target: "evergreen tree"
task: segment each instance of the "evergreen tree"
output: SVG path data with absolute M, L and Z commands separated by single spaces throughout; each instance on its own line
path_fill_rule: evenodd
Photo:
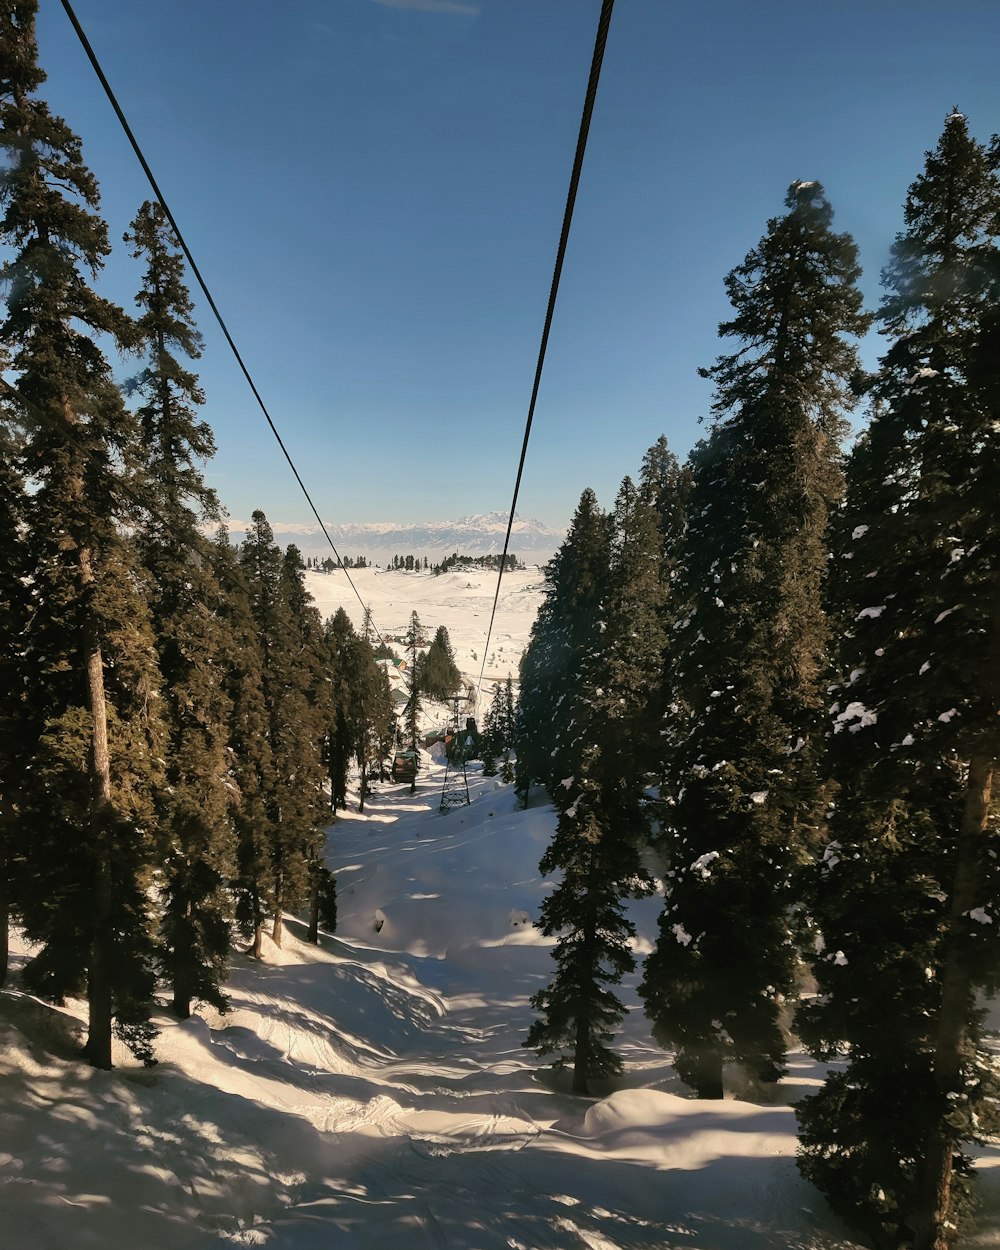
M 1000 920 L 995 905 L 1000 885 L 1000 832 L 994 786 L 1000 743 L 1000 534 L 994 496 L 1000 458 L 995 381 L 983 351 L 996 327 L 1000 186 L 997 143 L 988 151 L 970 136 L 964 116 L 955 112 L 907 196 L 904 226 L 883 276 L 882 330 L 891 341 L 873 382 L 871 424 L 849 460 L 847 503 L 837 531 L 834 597 L 842 621 L 832 743 L 839 789 L 815 890 L 823 946 L 813 963 L 821 995 L 801 1016 L 801 1031 L 817 1054 L 847 1053 L 849 1066 L 802 1106 L 800 1167 L 840 1210 L 865 1227 L 879 1244 L 942 1250 L 955 1239 L 967 1204 L 971 1163 L 964 1146 L 978 1137 L 977 1116 L 998 1092 L 982 1049 L 977 992 L 994 990 L 1000 978 Z
M 484 719 L 481 737 L 487 740 L 494 756 L 503 755 L 505 762 L 509 760 L 511 752 L 514 748 L 516 721 L 512 678 L 509 674 L 505 682 L 495 684 L 490 707 Z
M 497 717 L 497 735 L 500 748 L 503 752 L 503 760 L 501 766 L 501 779 L 506 785 L 514 782 L 514 769 L 511 757 L 515 742 L 516 719 L 512 677 L 509 673 L 500 691 L 500 705 Z
M 154 651 L 136 554 L 117 522 L 131 516 L 121 476 L 136 467 L 136 425 L 125 410 L 96 336 L 123 344 L 133 335 L 123 311 L 94 293 L 84 274 L 97 275 L 109 250 L 105 226 L 98 215 L 98 185 L 82 161 L 80 140 L 34 94 L 45 78 L 36 61 L 34 0 L 10 0 L 0 7 L 0 140 L 5 150 L 0 237 L 7 251 L 0 275 L 7 293 L 0 347 L 18 381 L 8 411 L 27 434 L 23 460 L 30 483 L 25 521 L 31 608 L 24 636 L 28 678 L 23 724 L 31 792 L 24 795 L 19 822 L 19 909 L 27 936 L 43 947 L 27 973 L 29 984 L 56 997 L 87 987 L 88 1037 L 84 1053 L 93 1065 L 109 1069 L 114 1029 L 145 1059 L 151 1059 L 148 1016 L 154 976 L 149 890 L 152 863 L 151 802 L 162 746 L 157 711 Z
M 499 771 L 496 760 L 496 746 L 498 739 L 498 719 L 501 687 L 497 684 L 494 688 L 491 704 L 483 719 L 480 730 L 479 752 L 482 762 L 482 772 L 484 776 L 492 777 L 497 775 Z
M 136 299 L 140 309 L 136 347 L 146 356 L 146 365 L 127 389 L 141 400 L 137 413 L 146 452 L 145 487 L 153 510 L 142 529 L 139 546 L 152 584 L 152 611 L 169 737 L 166 759 L 166 784 L 157 797 L 163 859 L 161 887 L 164 904 L 162 927 L 164 969 L 173 987 L 173 1009 L 180 1018 L 188 1017 L 195 996 L 223 1009 L 225 1001 L 220 987 L 226 976 L 230 939 L 231 905 L 228 884 L 234 873 L 235 840 L 230 815 L 227 782 L 230 705 L 222 685 L 222 657 L 229 643 L 219 619 L 222 595 L 199 521 L 219 517 L 215 498 L 205 485 L 197 464 L 215 451 L 210 429 L 195 415 L 204 398 L 195 377 L 177 358 L 197 359 L 201 349 L 176 241 L 159 204 L 143 204 L 124 240 L 146 264 L 143 285 Z
M 607 518 L 600 512 L 594 492 L 588 488 L 583 492 L 566 541 L 545 569 L 545 593 L 520 664 L 520 692 L 516 719 L 517 791 L 526 800 L 531 783 L 543 783 L 549 789 L 568 773 L 554 753 L 557 724 L 565 724 L 567 701 L 575 691 L 582 657 L 590 650 L 597 610 L 602 598 L 608 559 Z
M 409 695 L 403 712 L 407 739 L 414 757 L 414 774 L 411 784 L 411 794 L 416 793 L 416 774 L 419 762 L 419 718 L 423 710 L 420 698 L 420 673 L 421 649 L 425 644 L 421 626 L 417 612 L 413 610 L 411 614 L 407 632 L 403 640 L 409 675 Z
M 842 492 L 838 447 L 859 361 L 849 339 L 868 327 L 855 284 L 860 272 L 851 238 L 831 231 L 831 210 L 818 183 L 794 183 L 786 196 L 787 214 L 770 222 L 765 236 L 725 281 L 735 315 L 719 329 L 740 346 L 705 373 L 716 381 L 713 431 L 695 451 L 687 527 L 674 594 L 678 620 L 668 653 L 667 685 L 671 692 L 663 742 L 666 789 L 666 901 L 657 944 L 646 965 L 642 991 L 658 1039 L 676 1050 L 676 1070 L 702 1097 L 722 1097 L 722 1063 L 733 1058 L 760 1080 L 776 1080 L 783 1070 L 785 1049 L 780 1004 L 794 990 L 796 961 L 790 928 L 791 882 L 823 816 L 824 794 L 816 763 L 829 629 L 822 608 L 828 514 Z
M 642 743 L 654 744 L 659 742 L 664 716 L 673 699 L 669 676 L 673 667 L 671 642 L 677 622 L 675 586 L 678 573 L 678 554 L 685 530 L 691 483 L 690 465 L 681 466 L 669 448 L 666 438 L 661 435 L 644 456 L 640 472 L 639 491 L 642 501 L 652 509 L 659 535 L 660 550 L 659 573 L 660 593 L 658 599 L 657 619 L 664 650 L 661 658 L 659 679 L 652 682 L 645 721 L 637 730 Z M 664 791 L 665 787 L 661 760 L 658 778 Z
M 443 624 L 437 630 L 426 653 L 421 659 L 420 670 L 420 691 L 429 698 L 440 701 L 447 700 L 461 687 L 462 677 L 456 664 L 447 629 Z
M 274 782 L 274 764 L 264 687 L 264 663 L 260 634 L 253 613 L 250 583 L 225 530 L 221 528 L 212 549 L 213 570 L 223 593 L 219 616 L 229 642 L 222 664 L 223 687 L 231 708 L 229 735 L 227 785 L 236 840 L 236 865 L 231 887 L 235 897 L 235 915 L 240 934 L 251 942 L 249 953 L 256 958 L 261 957 L 263 925 L 271 905 L 268 868 L 273 829 L 269 801 Z
M 631 634 L 617 652 L 609 646 L 608 610 L 617 615 L 628 595 L 624 586 L 631 572 L 613 558 L 623 556 L 631 521 L 618 509 L 611 524 L 593 510 L 593 494 L 585 492 L 567 539 L 556 558 L 551 619 L 560 621 L 558 645 L 571 647 L 565 671 L 550 670 L 562 689 L 553 725 L 552 754 L 556 769 L 547 779 L 548 793 L 558 812 L 557 831 L 539 867 L 544 874 L 559 872 L 562 876 L 541 907 L 541 931 L 558 939 L 554 954 L 557 967 L 552 983 L 533 997 L 532 1004 L 540 1014 L 524 1043 L 543 1055 L 555 1054 L 557 1067 L 573 1061 L 573 1092 L 587 1094 L 590 1082 L 620 1071 L 622 1062 L 609 1045 L 625 1010 L 611 988 L 636 964 L 628 942 L 636 931 L 624 912 L 623 899 L 649 890 L 649 880 L 640 863 L 640 846 L 645 829 L 640 807 L 641 786 L 633 786 L 634 772 L 626 763 L 631 748 L 626 729 L 634 702 L 620 661 L 631 641 Z M 650 549 L 655 573 L 656 545 Z M 631 508 L 636 493 L 629 483 Z M 616 573 L 623 580 L 613 589 Z
M 634 829 L 645 828 L 645 818 L 640 813 L 640 800 L 659 761 L 659 688 L 665 643 L 662 612 L 667 590 L 662 578 L 663 554 L 657 512 L 628 476 L 619 490 L 612 518 L 609 581 L 602 644 L 605 681 L 603 700 L 606 708 L 606 754 L 616 756 L 615 768 L 621 789 L 618 801 L 629 811 L 628 821 Z
M 355 666 L 357 686 L 356 701 L 358 730 L 355 749 L 361 777 L 359 810 L 364 811 L 364 802 L 370 791 L 372 773 L 382 776 L 386 756 L 391 748 L 395 725 L 391 694 L 387 675 L 383 667 L 376 663 L 371 645 L 367 638 L 359 638 L 356 650 Z
M 240 552 L 240 566 L 247 583 L 250 612 L 258 637 L 261 659 L 261 680 L 267 741 L 269 745 L 268 772 L 261 777 L 265 826 L 261 830 L 266 844 L 258 846 L 251 877 L 244 880 L 243 888 L 253 900 L 250 910 L 256 912 L 258 904 L 273 917 L 272 938 L 279 945 L 283 912 L 296 904 L 304 893 L 305 855 L 310 796 L 300 792 L 296 782 L 297 769 L 304 766 L 308 782 L 314 783 L 309 763 L 301 760 L 302 735 L 316 730 L 317 749 L 321 736 L 312 722 L 297 671 L 304 658 L 300 653 L 301 640 L 293 609 L 291 580 L 295 577 L 273 540 L 273 533 L 262 511 L 255 511 Z M 260 951 L 259 930 L 254 939 L 254 951 Z
M 351 682 L 352 659 L 357 636 L 346 612 L 342 607 L 326 623 L 324 630 L 331 675 L 330 717 L 325 740 L 325 752 L 331 795 L 331 805 L 334 811 L 346 808 L 348 772 L 356 738 Z
M 499 683 L 493 687 L 490 705 L 482 719 L 480 726 L 480 748 L 484 762 L 484 772 L 487 754 L 494 760 L 499 740 L 499 720 L 501 713 L 501 687 Z M 493 772 L 486 775 L 496 775 L 495 759 L 493 765 Z
M 686 519 L 686 502 L 691 488 L 691 471 L 688 465 L 682 466 L 670 449 L 666 437 L 661 435 L 644 455 L 639 477 L 641 498 L 654 510 L 661 541 L 662 563 L 661 580 L 668 584 L 673 581 L 676 572 L 678 540 L 683 531 Z
M 326 773 L 322 757 L 324 731 L 329 719 L 329 687 L 321 618 L 303 582 L 301 554 L 292 544 L 282 556 L 276 622 L 280 622 L 272 654 L 274 682 L 265 668 L 265 691 L 271 702 L 272 741 L 278 771 L 274 796 L 278 833 L 273 844 L 271 864 L 274 884 L 274 918 L 271 937 L 280 947 L 282 913 L 300 906 L 322 882 L 316 871 L 325 847 L 325 809 L 323 783 Z
M 10 914 L 16 903 L 15 865 L 15 834 L 20 811 L 19 795 L 23 775 L 25 678 L 21 642 L 27 622 L 27 592 L 23 571 L 27 553 L 24 548 L 22 527 L 27 502 L 16 456 L 19 436 L 12 424 L 8 429 L 6 408 L 0 395 L 0 988 L 5 984 L 8 964 Z

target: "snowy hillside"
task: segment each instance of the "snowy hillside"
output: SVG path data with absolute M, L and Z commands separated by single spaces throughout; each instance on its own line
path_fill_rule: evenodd
M 84 1004 L 55 1009 L 11 990 L 0 994 L 0 1078 L 6 1111 L 0 1126 L 3 1244 L 30 1250 L 82 1247 L 200 1250 L 221 1246 L 269 1246 L 277 1250 L 765 1250 L 848 1250 L 855 1245 L 795 1171 L 793 1099 L 816 1086 L 820 1073 L 800 1055 L 772 1102 L 701 1103 L 684 1095 L 637 1008 L 634 977 L 624 988 L 629 1011 L 620 1043 L 629 1067 L 624 1081 L 599 1099 L 577 1099 L 520 1044 L 532 1016 L 528 997 L 550 977 L 550 947 L 531 923 L 547 888 L 535 866 L 553 828 L 550 807 L 518 811 L 511 790 L 474 774 L 472 806 L 439 816 L 440 769 L 424 776 L 415 797 L 404 787 L 384 786 L 364 815 L 343 815 L 329 832 L 328 857 L 339 878 L 340 929 L 317 949 L 301 944 L 302 924 L 289 916 L 284 950 L 268 945 L 263 966 L 238 955 L 229 986 L 233 1010 L 225 1018 L 209 1011 L 181 1025 L 161 1012 L 160 1065 L 145 1072 L 122 1054 L 114 1073 L 98 1072 L 72 1060 Z M 985 1220 L 969 1246 L 1000 1246 L 1000 1150 L 984 1158 Z M 640 950 L 648 948 L 658 901 L 635 904 Z
M 467 516 L 451 521 L 410 523 L 384 522 L 337 524 L 327 521 L 327 531 L 342 556 L 354 558 L 362 555 L 374 563 L 385 564 L 395 554 L 428 557 L 432 562 L 455 552 L 468 555 L 499 554 L 503 549 L 508 513 L 500 511 Z M 525 562 L 546 562 L 565 538 L 564 531 L 548 528 L 538 521 L 515 515 L 509 550 Z M 331 555 L 330 548 L 318 525 L 273 523 L 274 535 L 283 546 L 293 542 L 306 555 L 322 559 Z M 230 520 L 228 524 L 235 537 L 241 538 L 246 521 Z
M 306 571 L 306 584 L 324 618 L 331 616 L 342 605 L 357 629 L 362 626 L 365 604 L 371 607 L 374 623 L 383 636 L 395 639 L 405 634 L 411 611 L 416 610 L 429 639 L 441 624 L 447 628 L 458 666 L 470 680 L 478 680 L 497 582 L 497 573 L 484 571 L 453 571 L 436 576 L 425 572 L 402 572 L 370 568 L 350 570 L 350 583 L 342 570 L 329 573 Z M 504 680 L 508 673 L 517 679 L 519 662 L 542 598 L 543 580 L 540 569 L 532 568 L 504 573 L 483 681 Z
M 570 1096 L 568 1083 L 521 1046 L 533 1016 L 529 998 L 552 977 L 551 943 L 533 926 L 550 885 L 536 867 L 554 829 L 554 812 L 540 801 L 521 812 L 509 787 L 471 772 L 471 806 L 439 815 L 442 766 L 431 762 L 412 797 L 407 786 L 383 784 L 367 802 L 364 816 L 348 810 L 328 831 L 327 860 L 337 877 L 339 925 L 317 948 L 304 944 L 301 921 L 289 915 L 283 950 L 266 941 L 263 965 L 237 954 L 228 987 L 233 1009 L 225 1016 L 204 1008 L 186 1023 L 160 1012 L 159 1066 L 146 1072 L 120 1048 L 111 1074 L 75 1062 L 86 1004 L 51 1007 L 12 988 L 0 993 L 0 1225 L 3 1244 L 37 1250 L 98 1246 L 103 1250 L 205 1250 L 229 1245 L 314 1250 L 855 1250 L 856 1244 L 796 1171 L 794 1100 L 819 1086 L 823 1070 L 803 1055 L 792 1055 L 790 1075 L 770 1097 L 704 1103 L 688 1096 L 647 1028 L 632 975 L 622 987 L 628 1013 L 616 1045 L 628 1063 L 625 1077 L 590 1100 Z M 352 569 L 357 597 L 343 574 L 307 573 L 307 584 L 325 618 L 342 605 L 358 626 L 368 603 L 383 635 L 401 635 L 414 608 L 428 631 L 447 626 L 462 671 L 476 679 L 497 578 L 491 573 L 425 574 Z M 487 682 L 514 674 L 542 596 L 541 573 L 534 568 L 505 576 L 486 672 Z M 985 1212 L 969 1247 L 1000 1247 L 1000 1149 L 986 1149 L 981 1162 Z M 652 946 L 659 899 L 632 903 L 640 956 Z M 15 939 L 15 972 L 29 954 Z

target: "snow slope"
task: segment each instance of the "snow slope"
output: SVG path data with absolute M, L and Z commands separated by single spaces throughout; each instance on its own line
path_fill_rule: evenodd
M 0 994 L 0 1098 L 0 1243 L 32 1250 L 135 1247 L 177 1250 L 266 1245 L 282 1250 L 547 1250 L 770 1250 L 850 1250 L 855 1244 L 795 1171 L 793 1099 L 821 1079 L 815 1066 L 799 1055 L 775 1099 L 707 1104 L 685 1096 L 637 1010 L 634 978 L 623 990 L 630 1009 L 620 1041 L 629 1068 L 623 1081 L 599 1098 L 579 1099 L 520 1045 L 532 1015 L 528 999 L 551 975 L 550 946 L 531 924 L 547 888 L 535 866 L 553 828 L 549 806 L 518 811 L 510 789 L 474 774 L 471 807 L 439 815 L 440 768 L 434 767 L 411 798 L 407 787 L 385 786 L 361 815 L 342 815 L 328 833 L 328 859 L 338 873 L 340 925 L 317 949 L 301 943 L 302 926 L 290 916 L 283 950 L 268 946 L 264 965 L 237 956 L 229 988 L 233 1010 L 224 1018 L 209 1012 L 182 1024 L 161 1014 L 160 1065 L 148 1073 L 122 1058 L 114 1073 L 94 1073 L 71 1057 L 84 1007 L 51 1008 L 13 990 Z M 1000 1151 L 987 1150 L 982 1161 L 988 1209 L 971 1246 L 1000 1246 Z M 634 906 L 642 950 L 654 930 L 657 901 Z
M 520 1045 L 533 1015 L 528 1000 L 552 975 L 551 947 L 532 925 L 547 888 L 536 867 L 554 826 L 551 807 L 518 811 L 510 789 L 474 773 L 471 807 L 439 815 L 441 769 L 433 765 L 411 798 L 408 786 L 383 786 L 361 815 L 342 813 L 328 835 L 328 858 L 338 877 L 340 927 L 316 949 L 299 941 L 303 927 L 290 917 L 283 950 L 268 945 L 263 965 L 237 955 L 229 987 L 233 1010 L 224 1018 L 209 1012 L 182 1024 L 161 1013 L 160 1065 L 148 1073 L 120 1053 L 114 1073 L 98 1073 L 74 1061 L 85 1006 L 49 1007 L 10 988 L 0 996 L 0 1247 L 183 1250 L 268 1245 L 278 1250 L 548 1250 L 848 1250 L 855 1245 L 795 1170 L 793 1101 L 822 1079 L 816 1064 L 794 1055 L 791 1075 L 770 1102 L 701 1103 L 686 1096 L 645 1025 L 632 980 L 622 990 L 630 1011 L 618 1042 L 629 1067 L 621 1083 L 583 1101 Z M 487 573 L 411 574 L 352 569 L 354 583 L 384 634 L 402 634 L 414 607 L 428 631 L 446 624 L 462 671 L 477 679 L 497 578 Z M 487 682 L 514 673 L 541 599 L 541 573 L 534 569 L 505 575 L 486 671 Z M 984 1216 L 970 1247 L 1000 1247 L 1000 1151 L 983 1151 Z M 324 617 L 342 604 L 358 626 L 363 608 L 342 574 L 309 573 L 306 580 Z M 659 904 L 653 898 L 634 905 L 639 953 L 649 949 Z
M 365 604 L 371 607 L 374 623 L 383 636 L 397 638 L 406 632 L 411 612 L 416 609 L 429 641 L 440 624 L 447 628 L 459 669 L 473 681 L 478 680 L 498 580 L 496 572 L 454 571 L 436 576 L 428 572 L 403 572 L 366 568 L 349 570 L 350 582 L 342 571 L 327 573 L 306 571 L 306 584 L 324 618 L 331 616 L 342 605 L 357 629 L 362 627 Z M 485 682 L 518 676 L 518 665 L 543 596 L 542 570 L 532 567 L 504 573 L 484 674 Z

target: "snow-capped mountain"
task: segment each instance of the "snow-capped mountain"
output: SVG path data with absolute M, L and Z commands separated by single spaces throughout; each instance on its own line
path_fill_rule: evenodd
M 338 523 L 327 522 L 328 533 L 342 556 L 355 558 L 363 555 L 372 562 L 381 563 L 397 554 L 437 559 L 450 554 L 485 555 L 502 551 L 508 514 L 505 510 L 467 516 L 451 521 L 433 521 L 404 524 L 392 522 Z M 564 539 L 566 532 L 549 528 L 536 520 L 522 518 L 515 514 L 509 551 L 530 563 L 540 563 L 548 560 Z M 288 523 L 273 523 L 276 540 L 283 545 L 294 543 L 305 556 L 325 557 L 331 553 L 319 526 Z M 235 537 L 241 537 L 247 522 L 231 519 L 228 524 Z

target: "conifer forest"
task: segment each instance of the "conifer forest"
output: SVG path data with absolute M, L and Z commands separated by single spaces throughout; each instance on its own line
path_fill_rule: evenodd
M 606 512 L 585 488 L 563 544 L 544 572 L 544 595 L 516 681 L 500 682 L 478 729 L 483 774 L 512 785 L 523 807 L 552 804 L 555 830 L 540 867 L 552 883 L 535 923 L 552 944 L 551 978 L 532 998 L 534 1025 L 512 1043 L 566 1070 L 573 1094 L 591 1098 L 622 1075 L 620 981 L 635 973 L 649 1026 L 693 1100 L 722 1100 L 735 1070 L 757 1091 L 781 1081 L 793 1043 L 829 1067 L 825 1083 L 797 1105 L 799 1173 L 877 1250 L 943 1250 L 959 1241 L 977 1195 L 971 1148 L 1000 1133 L 1000 1060 L 983 1035 L 984 1004 L 1000 990 L 1000 581 L 1000 139 L 981 141 L 955 109 L 914 175 L 883 270 L 881 303 L 864 307 L 858 251 L 818 182 L 793 182 L 759 239 L 724 280 L 732 315 L 719 326 L 719 355 L 703 368 L 715 395 L 702 438 L 682 462 L 659 437 Z M 112 247 L 80 138 L 46 106 L 34 35 L 35 0 L 0 1 L 0 315 L 0 985 L 8 981 L 7 940 L 16 929 L 33 948 L 15 988 L 47 1002 L 86 1001 L 87 1031 L 80 1063 L 111 1070 L 114 1038 L 153 1066 L 158 1003 L 184 1021 L 204 1003 L 224 1013 L 234 952 L 264 961 L 264 938 L 281 947 L 285 915 L 301 915 L 312 943 L 336 928 L 336 885 L 325 856 L 327 830 L 355 794 L 362 807 L 402 744 L 418 759 L 424 702 L 448 700 L 464 683 L 446 629 L 427 637 L 414 610 L 400 649 L 410 685 L 398 722 L 376 628 L 355 629 L 343 609 L 325 621 L 309 595 L 300 551 L 280 546 L 263 511 L 234 547 L 204 473 L 215 447 L 196 368 L 202 348 L 181 248 L 158 201 L 143 202 L 120 245 L 135 267 L 135 307 L 120 308 L 101 295 L 100 273 Z M 639 955 L 629 901 L 662 895 L 654 947 Z M 874 327 L 882 337 L 877 366 L 865 369 L 857 344 Z M 516 558 L 479 558 L 501 576 Z M 432 572 L 471 566 L 454 555 Z

